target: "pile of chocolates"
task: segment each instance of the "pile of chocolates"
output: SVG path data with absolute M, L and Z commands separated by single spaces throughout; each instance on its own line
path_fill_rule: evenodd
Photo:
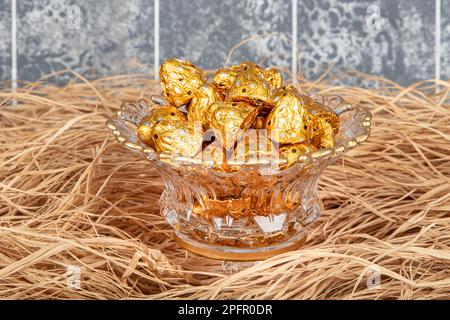
M 340 120 L 338 115 L 327 107 L 302 94 L 292 85 L 284 86 L 281 72 L 274 68 L 265 69 L 247 60 L 239 65 L 218 69 L 210 80 L 204 71 L 190 62 L 172 58 L 165 61 L 160 68 L 160 80 L 166 103 L 162 105 L 156 105 L 151 108 L 148 115 L 138 127 L 138 136 L 146 144 L 162 155 L 161 159 L 173 159 L 173 155 L 193 158 L 197 157 L 203 161 L 211 161 L 215 169 L 226 172 L 236 170 L 236 165 L 245 163 L 255 164 L 268 159 L 282 159 L 283 169 L 292 166 L 301 154 L 335 146 L 334 138 L 339 128 Z

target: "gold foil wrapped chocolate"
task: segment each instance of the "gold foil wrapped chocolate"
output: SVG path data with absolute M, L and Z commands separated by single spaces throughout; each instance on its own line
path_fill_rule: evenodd
M 303 96 L 302 97 L 297 89 L 297 88 L 291 85 L 290 85 L 283 87 L 276 91 L 273 95 L 273 100 L 274 104 L 292 103 L 295 99 L 295 101 L 300 101 L 305 108 L 306 108 L 307 98 Z
M 145 121 L 145 118 L 144 121 L 138 126 L 137 131 L 137 135 L 141 141 L 147 145 L 148 146 L 153 146 L 152 133 L 152 128 L 150 124 L 150 122 Z
M 207 80 L 207 76 L 205 72 L 190 62 L 172 58 L 167 60 L 161 65 L 160 72 L 160 78 L 161 84 L 165 98 L 174 106 L 179 107 L 189 102 L 193 97 L 194 92 Z
M 186 120 L 185 115 L 176 108 L 172 106 L 167 105 L 165 106 L 155 106 L 151 109 L 149 114 L 145 117 L 138 127 L 137 132 L 138 137 L 146 144 L 153 147 L 154 146 L 152 136 L 152 132 L 154 125 L 164 120 L 174 121 L 179 122 L 185 122 Z
M 215 133 L 226 150 L 230 149 L 242 136 L 246 130 L 250 128 L 255 119 L 258 112 L 257 108 L 245 102 L 215 102 L 208 109 L 207 117 L 210 122 L 210 127 Z
M 150 111 L 145 121 L 150 121 L 150 125 L 152 126 L 160 121 L 164 120 L 177 121 L 185 121 L 186 119 L 183 113 L 178 110 L 178 109 L 174 107 L 169 105 L 157 106 L 155 105 Z
M 330 124 L 332 126 L 334 134 L 337 134 L 339 129 L 340 123 L 340 119 L 339 117 L 333 110 L 326 106 L 318 102 L 310 100 L 306 105 L 308 111 L 313 115 L 324 120 Z
M 334 133 L 332 125 L 330 123 L 323 119 L 313 116 L 310 122 L 310 131 L 311 141 L 314 146 L 319 149 L 326 148 L 332 148 L 335 146 Z
M 223 68 L 218 69 L 216 73 L 214 75 L 213 82 L 219 90 L 223 92 L 223 93 L 227 93 L 225 92 L 230 89 L 238 73 L 242 70 L 242 66 L 240 65 L 238 66 L 234 66 Z
M 297 163 L 298 159 L 299 156 L 306 153 L 311 153 L 317 150 L 317 148 L 311 144 L 304 142 L 305 143 L 301 143 L 290 145 L 286 145 L 281 147 L 280 150 L 280 157 L 287 160 L 287 162 L 284 168 L 288 168 Z
M 167 120 L 163 120 L 153 126 L 152 133 L 152 137 L 153 143 L 157 152 L 164 154 L 164 158 L 173 158 L 174 156 L 191 158 L 198 154 L 202 147 L 203 139 L 203 131 L 201 127 L 188 122 L 179 122 Z
M 222 68 L 218 69 L 214 75 L 213 82 L 219 90 L 225 93 L 230 89 L 234 81 L 237 76 L 241 71 L 256 68 L 259 72 L 259 67 L 255 63 L 248 61 L 243 61 L 240 65 L 236 65 Z
M 270 88 L 271 92 L 272 93 L 273 93 L 282 88 L 283 82 L 283 78 L 280 72 L 275 68 L 268 68 L 270 69 L 263 70 L 262 73 L 264 78 L 267 82 Z
M 247 70 L 243 70 L 239 72 L 227 94 L 227 100 L 234 101 L 242 101 L 250 103 L 259 106 L 266 104 L 270 104 L 271 94 L 269 86 L 267 82 L 262 75 L 260 71 L 257 67 L 247 67 Z
M 223 100 L 222 96 L 218 90 L 213 84 L 206 83 L 201 86 L 194 92 L 192 100 L 190 102 L 188 110 L 188 120 L 192 122 L 199 121 L 202 125 L 204 129 L 208 129 L 209 125 L 209 120 L 206 116 L 208 113 L 208 109 L 212 103 Z
M 308 136 L 307 110 L 304 102 L 300 96 L 296 92 L 294 88 L 287 88 L 278 91 L 274 97 L 275 104 L 272 110 L 266 118 L 266 127 L 271 133 L 271 138 L 276 142 L 283 144 L 292 144 L 304 142 L 308 139 L 309 135 Z

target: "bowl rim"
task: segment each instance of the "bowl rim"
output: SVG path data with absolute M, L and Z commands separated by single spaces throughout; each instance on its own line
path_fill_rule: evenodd
M 332 148 L 325 148 L 309 153 L 298 155 L 297 163 L 306 163 L 319 160 L 326 157 L 331 157 L 340 156 L 366 141 L 369 137 L 371 132 L 372 116 L 369 111 L 348 103 L 339 95 L 328 95 L 316 94 L 311 97 L 314 99 L 318 98 L 323 100 L 327 98 L 331 100 L 336 99 L 340 102 L 338 106 L 342 111 L 339 115 L 350 111 L 356 111 L 362 113 L 362 133 L 344 143 L 337 145 Z M 149 160 L 163 162 L 166 164 L 169 162 L 161 161 L 160 154 L 150 147 L 141 145 L 132 141 L 124 135 L 118 127 L 114 123 L 114 121 L 125 121 L 122 116 L 126 115 L 126 105 L 131 102 L 124 102 L 120 110 L 114 113 L 106 122 L 106 126 L 118 142 L 130 150 L 141 153 Z M 182 163 L 185 165 L 204 165 L 213 163 L 194 158 L 176 157 L 171 159 L 170 163 Z M 148 102 L 144 99 L 140 99 L 137 103 L 145 103 L 148 107 Z M 254 167 L 256 164 L 240 164 L 241 167 L 250 166 Z

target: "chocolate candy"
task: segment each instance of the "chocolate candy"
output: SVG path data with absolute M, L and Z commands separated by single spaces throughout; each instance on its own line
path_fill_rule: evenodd
M 317 150 L 316 147 L 308 143 L 304 142 L 305 143 L 301 143 L 290 145 L 286 145 L 281 147 L 280 150 L 280 157 L 286 159 L 287 161 L 286 165 L 284 165 L 284 169 L 290 167 L 296 163 L 297 163 L 298 157 L 303 154 L 313 152 Z
M 206 83 L 201 86 L 195 91 L 192 99 L 189 105 L 188 112 L 188 120 L 192 122 L 199 121 L 202 125 L 204 129 L 208 129 L 209 125 L 209 119 L 205 116 L 209 113 L 207 111 L 211 104 L 217 101 L 223 100 L 221 95 L 218 90 L 213 84 Z
M 150 122 L 146 122 L 144 118 L 144 121 L 138 126 L 137 131 L 137 135 L 141 141 L 147 145 L 148 146 L 153 146 L 152 133 Z
M 274 104 L 278 103 L 282 104 L 283 103 L 292 103 L 293 100 L 300 101 L 304 107 L 306 107 L 306 103 L 309 102 L 308 98 L 305 96 L 300 95 L 300 94 L 296 87 L 292 86 L 293 85 L 288 85 L 277 90 L 273 95 L 273 100 Z
M 146 144 L 150 146 L 154 147 L 152 136 L 152 130 L 154 125 L 164 120 L 167 120 L 179 122 L 185 122 L 186 120 L 182 112 L 181 112 L 176 108 L 172 106 L 164 105 L 166 106 L 156 106 L 151 109 L 149 114 L 144 118 L 138 127 L 137 132 L 138 137 Z
M 283 78 L 280 72 L 275 68 L 270 68 L 262 71 L 262 75 L 269 85 L 272 94 L 273 93 L 274 93 L 282 87 L 283 83 Z
M 189 102 L 192 98 L 195 91 L 207 80 L 207 76 L 205 72 L 188 61 L 184 61 L 173 58 L 167 60 L 161 65 L 160 72 L 160 80 L 164 95 L 169 103 L 177 107 L 179 107 Z
M 230 89 L 238 73 L 242 70 L 242 66 L 230 66 L 232 67 L 222 68 L 218 69 L 216 73 L 214 75 L 213 82 L 219 90 L 223 92 L 223 93 L 227 93 L 225 92 Z
M 162 120 L 153 126 L 152 131 L 152 138 L 155 149 L 161 154 L 164 153 L 164 158 L 176 156 L 187 157 L 194 157 L 201 149 L 203 141 L 203 134 L 201 126 L 196 126 L 189 122 L 179 122 L 167 120 Z
M 244 102 L 215 102 L 210 107 L 206 116 L 210 122 L 210 127 L 214 132 L 216 136 L 220 141 L 226 150 L 230 149 L 242 136 L 247 129 L 249 129 L 255 119 L 258 112 L 257 108 Z
M 303 98 L 299 96 L 294 88 L 288 87 L 277 92 L 274 97 L 275 104 L 273 109 L 266 118 L 266 123 L 265 127 L 271 132 L 271 136 L 274 141 L 281 144 L 293 144 L 307 141 L 308 135 L 307 112 Z
M 236 65 L 228 67 L 218 69 L 214 76 L 213 82 L 219 90 L 225 93 L 230 89 L 237 76 L 241 71 L 251 69 L 259 73 L 261 68 L 254 63 L 250 61 L 243 61 L 240 65 Z
M 311 141 L 314 146 L 319 149 L 326 148 L 333 148 L 335 145 L 334 134 L 332 125 L 324 119 L 312 116 L 310 122 L 310 131 Z
M 160 121 L 165 120 L 178 121 L 182 121 L 182 122 L 186 121 L 184 114 L 174 107 L 169 105 L 157 106 L 156 105 L 151 108 L 149 113 L 145 119 L 144 121 L 150 121 L 150 125 L 152 126 Z
M 307 109 L 309 112 L 317 117 L 322 119 L 329 123 L 332 126 L 334 134 L 337 134 L 340 124 L 340 119 L 339 117 L 333 110 L 326 106 L 320 103 L 315 101 L 309 100 L 306 104 Z
M 257 67 L 248 66 L 246 70 L 245 69 L 238 73 L 227 95 L 227 100 L 234 101 L 242 101 L 250 103 L 259 106 L 267 104 L 270 104 L 270 97 L 271 99 L 270 89 L 268 84 Z

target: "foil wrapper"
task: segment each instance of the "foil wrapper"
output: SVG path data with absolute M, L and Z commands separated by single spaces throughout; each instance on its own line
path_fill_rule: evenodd
M 334 131 L 332 125 L 324 119 L 316 117 L 312 117 L 310 124 L 310 128 L 311 142 L 315 147 L 320 149 L 325 148 L 332 148 L 335 146 Z
M 161 65 L 160 72 L 160 80 L 164 95 L 167 100 L 172 105 L 179 107 L 189 102 L 193 97 L 194 92 L 204 83 L 207 81 L 207 76 L 205 72 L 190 62 L 172 58 L 167 60 Z
M 295 101 L 299 101 L 306 109 L 306 103 L 310 102 L 308 101 L 309 98 L 300 94 L 296 87 L 292 86 L 293 85 L 288 85 L 277 90 L 273 95 L 273 100 L 274 104 L 294 103 L 292 102 Z
M 243 61 L 240 65 L 236 65 L 228 67 L 218 69 L 214 75 L 213 82 L 216 86 L 221 92 L 225 93 L 230 90 L 237 76 L 241 71 L 246 70 L 252 69 L 258 72 L 261 68 L 254 63 L 250 61 Z
M 275 68 L 268 68 L 270 69 L 263 70 L 262 73 L 264 78 L 267 82 L 270 88 L 272 94 L 276 92 L 278 90 L 282 88 L 283 84 L 283 78 L 280 72 Z
M 292 86 L 278 91 L 274 97 L 274 102 L 275 104 L 272 110 L 269 114 L 266 119 L 265 127 L 270 131 L 272 140 L 281 144 L 294 144 L 307 141 L 309 137 L 308 132 L 308 126 L 307 111 L 304 100 L 296 91 Z
M 137 129 L 137 135 L 142 142 L 148 146 L 153 147 L 152 132 L 152 127 L 150 126 L 150 122 L 145 121 L 145 119 L 144 118 L 144 122 L 139 125 Z
M 315 101 L 309 100 L 307 104 L 306 105 L 308 111 L 313 115 L 319 118 L 324 120 L 330 124 L 332 126 L 334 134 L 337 134 L 339 129 L 340 123 L 340 119 L 338 115 L 330 108 L 320 103 Z
M 259 106 L 266 105 L 271 103 L 271 93 L 270 88 L 267 82 L 262 75 L 261 70 L 257 67 L 251 66 L 247 66 L 240 72 L 239 72 L 227 94 L 227 100 L 234 101 L 242 101 L 250 103 Z
M 205 83 L 196 90 L 188 108 L 188 120 L 191 122 L 200 122 L 205 130 L 209 128 L 209 120 L 206 115 L 208 114 L 208 109 L 213 102 L 224 100 L 221 94 L 219 91 L 213 84 Z
M 153 127 L 160 122 L 164 120 L 179 122 L 185 122 L 186 120 L 185 115 L 176 108 L 172 106 L 164 105 L 166 106 L 155 106 L 151 109 L 149 114 L 142 120 L 138 127 L 137 132 L 138 137 L 148 146 L 154 147 L 152 135 Z
M 235 79 L 238 74 L 242 69 L 241 65 L 237 66 L 233 66 L 225 68 L 221 68 L 217 70 L 217 71 L 214 75 L 213 82 L 216 86 L 222 93 L 226 93 L 231 87 Z
M 206 115 L 209 120 L 209 125 L 226 150 L 228 150 L 235 145 L 235 144 L 243 135 L 246 130 L 250 128 L 256 117 L 258 112 L 257 108 L 244 102 L 215 102 L 210 107 Z
M 152 131 L 152 138 L 156 151 L 161 154 L 161 159 L 169 159 L 168 161 L 175 157 L 180 157 L 191 158 L 195 157 L 202 148 L 203 138 L 203 131 L 201 127 L 188 122 L 179 122 L 167 120 L 163 120 L 153 126 Z

